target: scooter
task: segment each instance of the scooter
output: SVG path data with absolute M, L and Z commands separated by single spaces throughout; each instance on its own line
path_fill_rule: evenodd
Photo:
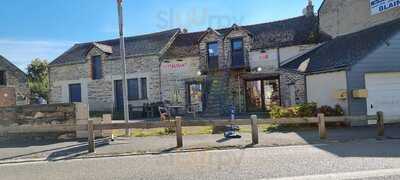
M 224 137 L 228 139 L 235 138 L 241 138 L 241 137 L 240 133 L 239 135 L 240 127 L 236 125 L 233 125 L 232 121 L 236 120 L 235 119 L 235 111 L 234 106 L 231 106 L 231 118 L 230 120 L 231 124 L 225 127 Z

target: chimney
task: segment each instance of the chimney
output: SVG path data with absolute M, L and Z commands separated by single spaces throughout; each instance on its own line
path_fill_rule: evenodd
M 312 0 L 308 0 L 308 5 L 304 8 L 303 13 L 304 15 L 308 17 L 310 16 L 314 16 L 314 6 L 312 2 Z
M 188 33 L 188 30 L 186 28 L 182 28 L 181 31 L 183 33 Z

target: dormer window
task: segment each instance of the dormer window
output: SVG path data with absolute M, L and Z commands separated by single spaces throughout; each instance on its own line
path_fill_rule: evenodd
M 231 39 L 231 48 L 232 52 L 231 56 L 232 60 L 231 65 L 233 67 L 243 67 L 245 64 L 244 57 L 243 40 L 242 38 Z
M 0 85 L 4 86 L 7 85 L 6 76 L 6 72 L 4 71 L 0 71 Z
M 101 56 L 92 56 L 91 61 L 92 75 L 92 79 L 94 80 L 101 79 L 102 77 L 102 65 Z
M 218 64 L 219 50 L 218 43 L 216 42 L 212 42 L 207 44 L 208 54 L 208 68 L 211 69 L 218 69 Z

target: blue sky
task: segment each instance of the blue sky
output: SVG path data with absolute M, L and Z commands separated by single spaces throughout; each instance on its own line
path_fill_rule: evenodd
M 116 5 L 116 0 L 14 0 L 2 2 L 0 8 L 0 54 L 7 58 L 23 70 L 30 61 L 35 58 L 41 58 L 51 61 L 70 47 L 75 43 L 109 39 L 118 37 L 118 27 Z M 241 25 L 260 23 L 283 19 L 302 15 L 302 9 L 307 5 L 307 0 L 124 0 L 125 35 L 129 36 L 160 31 L 177 27 L 186 28 L 190 31 L 198 31 L 211 27 L 216 28 L 230 26 L 234 23 Z M 320 6 L 322 0 L 314 0 L 315 10 Z

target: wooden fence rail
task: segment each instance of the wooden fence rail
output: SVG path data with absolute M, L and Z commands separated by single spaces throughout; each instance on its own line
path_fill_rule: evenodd
M 89 152 L 94 152 L 95 148 L 95 144 L 94 142 L 95 138 L 94 131 L 97 130 L 131 129 L 137 128 L 144 129 L 169 127 L 176 128 L 177 143 L 177 147 L 183 147 L 182 127 L 187 126 L 209 126 L 240 125 L 251 125 L 252 133 L 252 140 L 253 144 L 258 144 L 259 140 L 258 133 L 258 125 L 263 124 L 318 124 L 319 134 L 321 139 L 327 138 L 327 131 L 325 125 L 326 123 L 339 122 L 349 123 L 350 122 L 358 122 L 372 120 L 377 120 L 378 136 L 384 136 L 384 126 L 385 122 L 382 112 L 378 112 L 376 116 L 354 116 L 332 117 L 325 117 L 324 114 L 320 114 L 316 117 L 298 118 L 261 119 L 254 115 L 252 115 L 250 119 L 239 119 L 232 121 L 226 120 L 204 121 L 183 121 L 182 117 L 177 117 L 175 121 L 153 122 L 148 122 L 142 121 L 138 122 L 120 123 L 95 124 L 90 119 L 87 125 L 33 125 L 35 126 L 26 125 L 11 127 L 0 127 L 0 134 L 15 133 L 29 133 L 52 132 L 70 132 L 78 130 L 87 131 L 89 132 L 88 141 L 89 149 L 88 147 Z M 397 119 L 399 121 L 400 117 L 391 117 L 392 120 Z

